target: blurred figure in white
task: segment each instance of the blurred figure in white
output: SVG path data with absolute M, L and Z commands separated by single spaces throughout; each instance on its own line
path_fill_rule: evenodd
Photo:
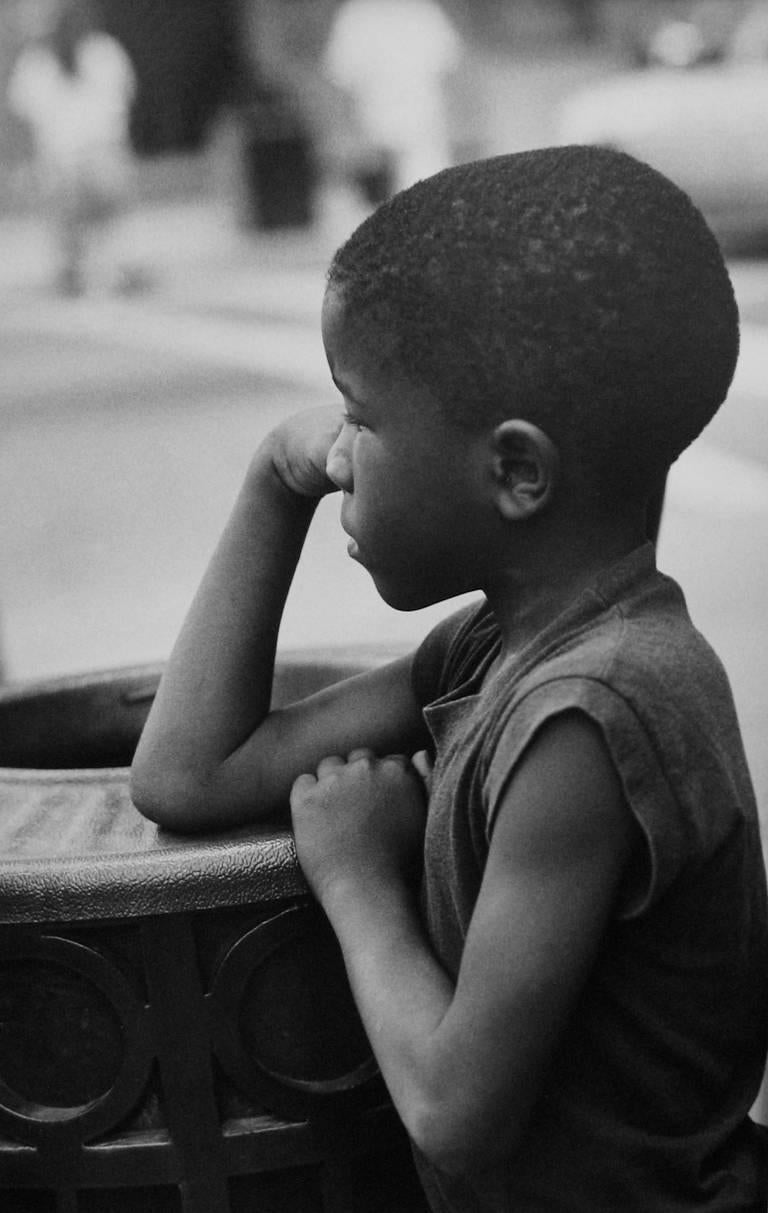
M 326 47 L 325 66 L 327 77 L 348 98 L 351 121 L 356 129 L 352 140 L 358 143 L 356 177 L 369 202 L 376 202 L 451 164 L 451 143 L 445 89 L 448 75 L 457 68 L 460 56 L 460 37 L 437 0 L 343 0 L 337 11 Z
M 99 27 L 91 0 L 61 0 L 44 34 L 33 38 L 20 53 L 8 83 L 8 106 L 29 127 L 35 158 L 37 186 L 54 234 L 58 260 L 56 279 L 59 289 L 66 294 L 80 294 L 89 286 L 89 264 L 95 246 L 125 209 L 133 184 L 133 158 L 127 129 L 136 86 L 134 69 L 124 49 Z M 115 287 L 129 287 L 130 270 L 116 270 Z
M 647 55 L 650 64 L 672 68 L 688 68 L 693 66 L 700 60 L 706 49 L 705 41 L 701 30 L 694 21 L 677 20 L 663 23 L 654 33 L 649 41 Z

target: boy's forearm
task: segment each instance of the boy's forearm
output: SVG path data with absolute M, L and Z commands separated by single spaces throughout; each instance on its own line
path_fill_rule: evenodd
M 323 898 L 323 905 L 341 945 L 354 998 L 389 1092 L 410 1136 L 425 1153 L 433 1153 L 433 1136 L 443 1133 L 456 1091 L 449 1089 L 440 1028 L 456 989 L 431 949 L 410 890 L 404 885 L 352 879 Z
M 444 1172 L 477 1178 L 518 1146 L 530 1108 L 530 1086 L 526 1080 L 507 1092 L 500 1115 L 497 1096 L 488 1094 L 496 1079 L 488 1080 L 488 1067 L 498 1068 L 493 1049 L 489 1051 L 472 1009 L 464 1006 L 457 1016 L 457 987 L 441 965 L 430 944 L 410 890 L 398 883 L 381 886 L 367 878 L 355 878 L 323 899 L 323 905 L 341 945 L 353 995 L 382 1074 L 397 1111 L 413 1143 L 425 1157 Z M 506 1048 L 515 1030 L 511 1022 L 504 1030 Z
M 269 711 L 276 642 L 285 601 L 318 499 L 292 493 L 276 474 L 267 444 L 255 455 L 234 508 L 189 611 L 166 668 L 134 761 L 133 780 L 134 799 L 152 817 L 152 799 L 195 795 L 195 785 L 204 786 L 222 763 L 254 730 Z

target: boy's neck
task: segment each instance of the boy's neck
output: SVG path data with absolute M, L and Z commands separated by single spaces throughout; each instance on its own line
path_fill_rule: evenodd
M 524 553 L 509 561 L 484 591 L 502 632 L 502 658 L 524 647 L 604 572 L 642 544 L 646 538 L 641 525 L 614 528 L 594 534 L 569 535 L 565 543 L 561 537 L 548 543 L 542 534 Z

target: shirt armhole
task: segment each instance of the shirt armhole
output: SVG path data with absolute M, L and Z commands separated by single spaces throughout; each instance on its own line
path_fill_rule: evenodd
M 490 840 L 497 814 L 507 788 L 522 757 L 540 728 L 555 716 L 571 710 L 582 711 L 599 728 L 622 785 L 628 807 L 637 821 L 645 842 L 645 855 L 630 865 L 617 910 L 619 918 L 627 920 L 643 916 L 666 891 L 679 872 L 686 854 L 685 825 L 680 807 L 675 800 L 651 738 L 628 701 L 601 681 L 580 676 L 561 678 L 539 685 L 514 703 L 489 738 L 488 762 L 484 782 L 487 836 Z

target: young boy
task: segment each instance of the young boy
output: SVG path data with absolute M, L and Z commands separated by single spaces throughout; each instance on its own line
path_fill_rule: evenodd
M 757 1130 L 747 1118 L 765 1065 L 768 955 L 765 877 L 754 801 L 728 682 L 717 658 L 691 624 L 679 587 L 655 569 L 654 549 L 645 539 L 645 509 L 673 461 L 710 419 L 728 391 L 738 350 L 738 319 L 732 289 L 716 243 L 689 198 L 651 169 L 618 152 L 572 147 L 505 156 L 444 171 L 395 197 L 363 223 L 332 261 L 322 319 L 329 366 L 343 400 L 343 416 L 324 409 L 280 424 L 260 449 L 170 660 L 134 763 L 134 796 L 141 811 L 171 829 L 199 829 L 246 821 L 291 802 L 299 860 L 341 943 L 354 995 L 388 1088 L 412 1140 L 433 1210 L 595 1213 L 756 1212 L 766 1205 Z M 406 611 L 474 589 L 484 598 L 440 624 L 414 654 L 270 713 L 274 650 L 283 605 L 317 499 L 339 488 L 350 555 L 365 566 L 386 602 Z

